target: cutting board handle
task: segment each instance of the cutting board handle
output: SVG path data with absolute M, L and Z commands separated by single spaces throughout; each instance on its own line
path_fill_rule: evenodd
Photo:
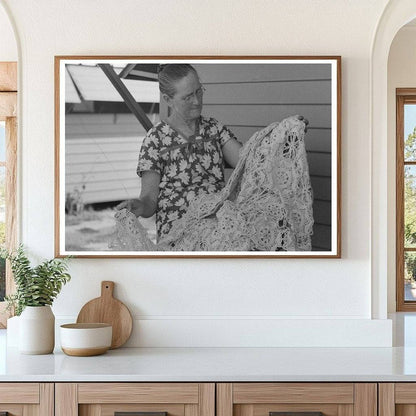
M 110 281 L 102 281 L 101 284 L 101 297 L 110 298 L 114 297 L 113 296 L 114 286 L 115 286 L 114 282 Z

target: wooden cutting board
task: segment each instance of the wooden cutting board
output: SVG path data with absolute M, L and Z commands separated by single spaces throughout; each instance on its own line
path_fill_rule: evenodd
M 77 323 L 107 323 L 112 325 L 112 340 L 111 349 L 117 348 L 121 346 L 127 341 L 131 334 L 132 330 L 132 317 L 127 307 L 120 301 L 114 298 L 113 294 L 115 283 L 111 281 L 102 281 L 101 286 L 101 296 L 90 301 L 83 306 L 77 317 Z

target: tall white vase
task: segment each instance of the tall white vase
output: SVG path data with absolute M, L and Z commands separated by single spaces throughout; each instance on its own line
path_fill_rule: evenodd
M 50 306 L 27 306 L 25 308 L 20 316 L 19 323 L 19 352 L 23 354 L 48 354 L 53 352 L 54 346 L 54 342 L 55 318 Z

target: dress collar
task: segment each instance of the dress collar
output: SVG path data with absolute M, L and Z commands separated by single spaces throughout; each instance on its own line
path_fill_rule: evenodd
M 190 137 L 185 137 L 182 133 L 171 126 L 167 121 L 163 120 L 162 119 L 161 123 L 169 128 L 169 129 L 177 139 L 186 143 L 190 143 L 194 142 L 197 137 L 201 135 L 202 116 L 200 116 L 197 121 L 196 127 L 195 129 L 195 133 L 189 136 Z

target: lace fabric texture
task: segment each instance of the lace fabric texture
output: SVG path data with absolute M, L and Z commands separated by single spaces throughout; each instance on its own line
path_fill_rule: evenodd
M 168 234 L 161 239 L 157 245 L 151 242 L 139 220 L 130 212 L 123 210 L 116 214 L 116 237 L 110 247 L 116 250 L 137 251 L 310 251 L 313 220 L 312 204 L 313 200 L 304 140 L 305 123 L 295 115 L 279 122 L 273 123 L 253 135 L 242 149 L 238 163 L 226 185 L 220 192 L 201 196 L 193 200 L 184 216 L 174 222 Z
M 139 219 L 132 213 L 126 209 L 121 210 L 116 212 L 114 218 L 115 216 L 116 223 L 115 230 L 112 241 L 108 244 L 110 249 L 118 251 L 157 251 L 158 249 L 156 244 L 152 242 L 150 238 L 148 237 L 146 229 L 141 224 Z

